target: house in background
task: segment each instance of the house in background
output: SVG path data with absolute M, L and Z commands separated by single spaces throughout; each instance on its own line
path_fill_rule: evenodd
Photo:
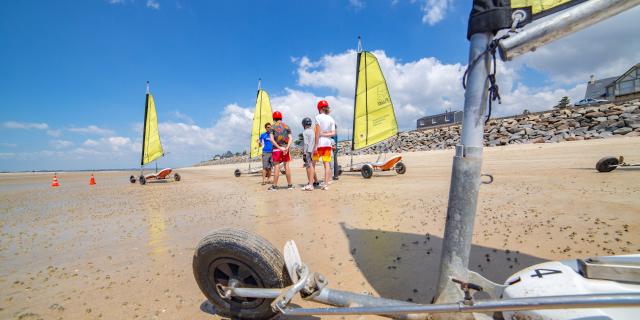
M 463 111 L 451 111 L 436 115 L 426 116 L 421 118 L 417 120 L 417 129 L 422 129 L 443 126 L 456 124 L 462 122 L 463 116 Z
M 640 98 L 640 62 L 632 67 L 620 76 L 596 80 L 594 75 L 592 75 L 585 92 L 585 99 L 605 99 L 614 102 L 620 102 Z

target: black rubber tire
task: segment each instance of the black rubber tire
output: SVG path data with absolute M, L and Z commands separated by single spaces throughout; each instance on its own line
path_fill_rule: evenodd
M 236 169 L 234 172 L 234 176 L 236 177 L 240 177 L 241 176 L 241 172 L 240 169 Z
M 139 182 L 141 185 L 145 185 L 146 183 L 146 179 L 142 174 L 139 178 Z
M 370 179 L 372 177 L 373 173 L 373 166 L 370 165 L 370 164 L 366 164 L 362 166 L 361 171 L 362 176 L 366 179 Z
M 338 165 L 338 176 L 341 176 L 343 174 L 343 170 L 341 165 Z
M 130 180 L 131 183 L 134 184 L 136 183 L 136 179 L 134 175 L 131 175 L 129 180 Z
M 596 166 L 596 170 L 599 172 L 608 172 L 612 171 L 617 168 L 618 163 L 619 165 L 619 161 L 617 157 L 606 156 L 608 157 L 604 157 L 597 162 Z
M 405 174 L 406 172 L 406 165 L 402 162 L 398 162 L 397 164 L 396 162 L 395 169 L 396 173 L 401 174 Z
M 181 177 L 179 173 L 174 173 L 174 180 L 176 181 L 180 181 L 181 179 Z
M 238 276 L 241 270 L 246 274 L 251 273 L 242 280 L 256 287 L 271 288 L 284 288 L 292 283 L 285 269 L 283 256 L 268 241 L 261 237 L 243 230 L 228 228 L 214 230 L 198 243 L 193 258 L 193 271 L 196 282 L 203 293 L 214 306 L 219 315 L 236 319 L 270 319 L 277 315 L 271 308 L 272 299 L 254 299 L 232 298 L 228 300 L 222 298 L 216 284 L 227 285 L 223 282 Z M 225 264 L 233 275 L 229 276 L 216 267 Z M 235 264 L 236 268 L 231 267 Z

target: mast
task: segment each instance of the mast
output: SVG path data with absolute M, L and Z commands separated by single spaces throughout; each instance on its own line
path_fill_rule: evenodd
M 259 78 L 258 81 L 257 99 L 259 99 L 259 110 L 258 114 L 259 120 L 259 124 L 261 123 L 262 107 L 262 96 L 260 95 L 261 87 L 261 78 Z M 251 171 L 251 162 L 252 158 L 251 153 L 252 153 L 251 146 L 252 142 L 253 144 L 252 137 L 252 133 L 250 133 L 250 147 L 248 159 L 248 165 L 249 169 L 247 170 Z M 255 120 L 255 110 L 254 112 L 254 118 L 252 124 L 252 131 Z M 258 138 L 259 140 L 259 135 Z
M 149 81 L 146 81 L 146 90 L 145 105 L 145 109 L 143 123 L 143 138 L 142 142 L 141 163 L 141 175 L 143 174 L 144 162 L 145 146 L 145 142 L 147 138 L 147 125 L 148 107 L 150 91 L 150 88 Z
M 362 42 L 360 34 L 358 37 L 358 42 L 356 50 L 357 57 L 356 70 L 356 77 L 354 95 L 354 109 L 353 113 L 352 134 L 351 146 L 350 159 L 350 167 L 354 166 L 353 165 L 353 155 L 355 148 L 354 142 L 355 140 L 355 132 L 356 110 L 357 96 L 359 73 L 360 60 L 361 56 L 362 48 Z

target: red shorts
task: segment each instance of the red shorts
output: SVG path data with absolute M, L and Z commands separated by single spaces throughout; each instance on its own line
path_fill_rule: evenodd
M 284 154 L 282 150 L 278 149 L 274 149 L 272 153 L 272 160 L 274 164 L 276 164 L 286 162 L 290 162 L 290 153 L 288 153 Z

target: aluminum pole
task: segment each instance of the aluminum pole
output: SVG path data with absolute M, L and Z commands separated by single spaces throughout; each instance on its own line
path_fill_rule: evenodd
M 489 82 L 487 78 L 490 65 L 490 55 L 485 55 L 469 70 L 465 98 L 461 142 L 456 147 L 456 152 L 454 157 L 449 195 L 448 206 L 442 251 L 438 286 L 437 303 L 450 303 L 457 302 L 463 299 L 462 291 L 449 279 L 453 278 L 468 282 L 468 268 L 472 237 L 479 188 L 481 181 L 482 151 L 484 135 L 484 115 L 487 102 Z M 493 37 L 491 33 L 478 33 L 471 36 L 470 41 L 469 64 L 485 51 Z
M 519 298 L 499 300 L 479 300 L 472 304 L 465 304 L 461 302 L 444 304 L 428 305 L 401 304 L 391 305 L 380 303 L 373 305 L 362 305 L 354 307 L 326 308 L 307 308 L 285 309 L 284 314 L 300 316 L 337 315 L 367 315 L 374 314 L 387 316 L 400 317 L 409 315 L 413 318 L 419 318 L 421 314 L 429 314 L 433 317 L 443 313 L 456 312 L 456 319 L 460 319 L 463 315 L 475 312 L 516 311 L 539 310 L 566 309 L 601 308 L 634 308 L 640 306 L 640 293 L 628 293 L 626 294 L 603 294 L 541 297 Z
M 560 12 L 542 21 L 527 26 L 518 33 L 500 42 L 499 49 L 501 58 L 506 61 L 530 51 L 535 51 L 537 48 L 555 40 L 580 30 L 634 7 L 640 4 L 640 0 L 591 0 Z

